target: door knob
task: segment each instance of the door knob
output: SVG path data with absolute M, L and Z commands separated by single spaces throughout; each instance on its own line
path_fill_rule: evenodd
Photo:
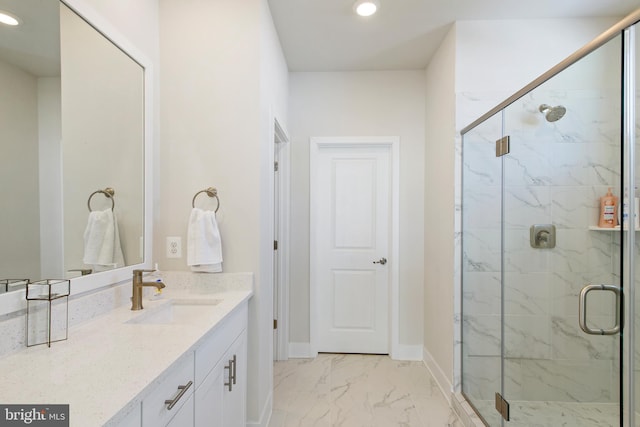
M 374 264 L 378 264 L 385 265 L 387 263 L 387 259 L 383 257 L 382 259 L 381 257 L 381 259 L 377 261 L 373 261 Z

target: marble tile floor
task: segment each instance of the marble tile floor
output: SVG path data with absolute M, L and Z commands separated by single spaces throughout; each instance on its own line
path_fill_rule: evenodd
M 349 354 L 319 354 L 316 359 L 293 359 L 283 362 L 276 362 L 274 366 L 274 386 L 273 411 L 269 427 L 301 427 L 312 426 L 327 427 L 331 426 L 350 427 L 464 427 L 448 404 L 423 362 L 393 361 L 388 356 Z

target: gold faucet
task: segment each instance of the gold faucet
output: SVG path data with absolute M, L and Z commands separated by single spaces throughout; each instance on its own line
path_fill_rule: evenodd
M 143 270 L 137 269 L 133 270 L 132 293 L 132 305 L 131 310 L 143 310 L 142 301 L 142 290 L 144 286 L 154 286 L 159 290 L 165 287 L 165 284 L 161 281 L 148 282 L 144 282 L 142 278 L 143 273 L 148 272 L 153 272 L 157 270 Z

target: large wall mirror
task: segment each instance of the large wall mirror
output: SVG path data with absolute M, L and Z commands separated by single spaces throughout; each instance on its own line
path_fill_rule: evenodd
M 1 214 L 0 222 L 0 293 L 10 293 L 22 286 L 14 280 L 27 279 L 31 281 L 96 275 L 112 281 L 121 277 L 112 273 L 144 263 L 145 231 L 145 139 L 149 126 L 144 113 L 150 108 L 145 103 L 145 67 L 128 52 L 104 35 L 104 29 L 90 24 L 66 5 L 75 2 L 52 0 L 0 0 L 0 10 L 16 17 L 20 25 L 14 26 L 0 24 L 0 81 L 3 87 L 0 99 L 0 183 Z M 90 283 L 84 277 L 76 283 Z

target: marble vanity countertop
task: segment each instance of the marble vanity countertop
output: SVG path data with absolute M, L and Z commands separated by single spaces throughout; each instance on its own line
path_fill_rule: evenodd
M 0 391 L 0 404 L 70 404 L 70 426 L 97 426 L 115 424 L 143 399 L 153 386 L 156 379 L 187 352 L 194 349 L 206 334 L 243 302 L 252 296 L 251 287 L 228 288 L 217 286 L 208 290 L 203 286 L 180 287 L 173 288 L 168 283 L 160 299 L 143 298 L 144 310 L 131 312 L 129 305 L 120 307 L 83 324 L 70 328 L 67 340 L 53 343 L 49 349 L 46 345 L 29 347 L 0 359 L 0 373 L 2 380 Z M 127 321 L 159 309 L 166 304 L 186 299 L 203 303 L 207 300 L 221 300 L 209 314 L 184 324 L 163 324 L 127 323 Z

